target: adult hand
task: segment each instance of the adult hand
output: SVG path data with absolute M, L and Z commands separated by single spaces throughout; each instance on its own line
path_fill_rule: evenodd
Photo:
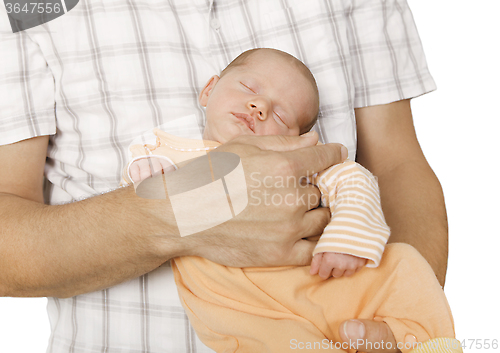
M 372 353 L 396 353 L 401 352 L 397 347 L 397 343 L 393 334 L 389 327 L 385 322 L 379 321 L 359 319 L 343 321 L 339 328 L 339 333 L 342 340 L 347 343 L 360 343 L 355 345 L 356 349 L 361 352 Z
M 303 178 L 343 161 L 347 158 L 347 149 L 339 144 L 331 144 L 316 146 L 318 138 L 315 132 L 302 137 L 288 136 L 241 136 L 217 148 L 216 152 L 230 152 L 238 155 L 241 159 L 248 190 L 248 204 L 244 210 L 229 221 L 201 232 L 180 238 L 184 252 L 180 255 L 196 255 L 227 266 L 240 267 L 294 265 L 310 265 L 312 253 L 315 243 L 304 238 L 321 234 L 330 219 L 330 209 L 318 208 L 320 200 L 320 192 L 315 186 L 303 183 Z

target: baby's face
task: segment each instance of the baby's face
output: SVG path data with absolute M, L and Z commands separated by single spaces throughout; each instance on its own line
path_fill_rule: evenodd
M 274 54 L 255 55 L 243 65 L 232 68 L 221 79 L 217 76 L 212 77 L 200 95 L 200 104 L 206 108 L 206 125 L 203 138 L 224 143 L 240 135 L 299 135 L 301 128 L 305 126 L 313 119 L 317 112 L 317 97 L 312 84 L 294 64 Z

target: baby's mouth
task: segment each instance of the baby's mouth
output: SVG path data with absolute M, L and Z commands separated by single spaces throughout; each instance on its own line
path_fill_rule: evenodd
M 232 113 L 233 115 L 241 121 L 254 133 L 255 133 L 255 123 L 253 117 L 247 114 L 243 113 Z

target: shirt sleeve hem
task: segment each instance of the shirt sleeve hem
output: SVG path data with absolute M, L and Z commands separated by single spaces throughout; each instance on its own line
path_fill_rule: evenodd
M 53 135 L 57 132 L 55 127 L 46 126 L 48 127 L 40 127 L 36 133 L 32 133 L 28 131 L 24 128 L 17 131 L 11 131 L 10 135 L 5 134 L 4 136 L 0 136 L 0 146 L 5 145 L 11 144 L 32 138 L 42 136 L 49 135 Z
M 354 103 L 354 108 L 361 108 L 369 106 L 383 105 L 402 100 L 414 98 L 418 97 L 436 90 L 437 87 L 431 75 L 428 72 L 419 79 L 420 83 L 419 85 L 404 85 L 402 81 L 398 84 L 394 83 L 389 86 L 380 83 L 380 87 L 384 86 L 384 90 L 380 90 L 375 87 L 367 89 L 357 88 Z

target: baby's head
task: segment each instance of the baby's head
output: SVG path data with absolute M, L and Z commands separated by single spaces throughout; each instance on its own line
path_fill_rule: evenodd
M 310 130 L 316 121 L 319 107 L 319 98 L 316 83 L 312 74 L 304 64 L 289 54 L 273 49 L 253 49 L 243 53 L 230 63 L 222 72 L 220 76 L 213 76 L 203 89 L 199 96 L 199 103 L 206 108 L 206 125 L 203 138 L 224 143 L 240 135 L 300 135 Z

